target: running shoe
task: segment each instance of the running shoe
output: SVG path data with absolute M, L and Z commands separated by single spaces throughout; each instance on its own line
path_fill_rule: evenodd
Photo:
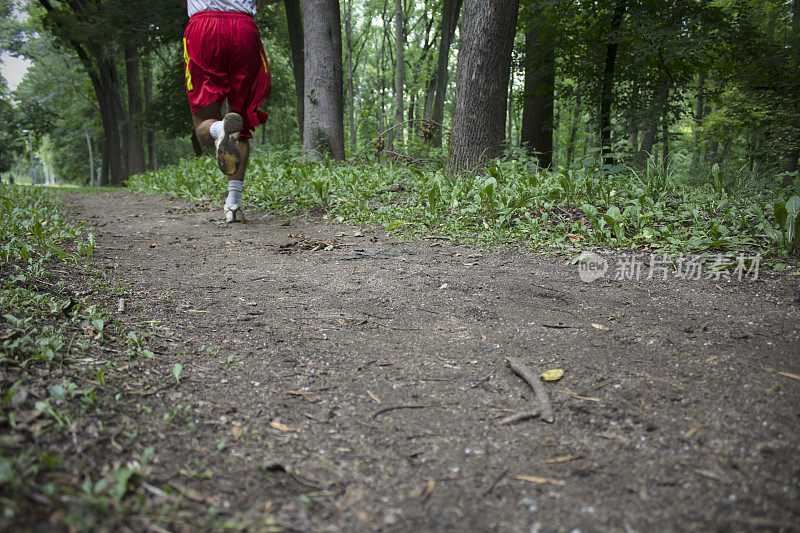
M 226 223 L 245 222 L 245 219 L 240 204 L 233 204 L 231 205 L 226 205 L 224 209 Z
M 241 157 L 238 148 L 238 143 L 239 135 L 243 127 L 243 119 L 238 113 L 228 113 L 224 118 L 219 137 L 215 141 L 217 160 L 220 170 L 226 175 L 234 175 L 238 170 L 241 163 Z

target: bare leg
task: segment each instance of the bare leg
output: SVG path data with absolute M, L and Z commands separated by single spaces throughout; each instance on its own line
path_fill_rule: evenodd
M 241 163 L 239 169 L 234 174 L 229 176 L 229 180 L 235 180 L 244 181 L 243 179 L 245 174 L 249 159 L 250 148 L 249 139 L 242 139 L 240 138 L 238 142 L 238 148 L 241 159 L 240 158 Z
M 212 124 L 222 119 L 221 110 L 221 102 L 215 102 L 202 109 L 192 116 L 196 134 L 202 145 L 209 145 L 213 144 L 214 140 L 210 133 L 210 128 Z

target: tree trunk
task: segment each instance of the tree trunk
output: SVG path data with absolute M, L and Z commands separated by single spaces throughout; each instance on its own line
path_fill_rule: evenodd
M 613 101 L 613 85 L 616 59 L 619 42 L 619 33 L 626 8 L 626 0 L 617 0 L 611 22 L 609 37 L 606 46 L 605 62 L 602 79 L 601 89 L 599 125 L 600 133 L 600 142 L 604 163 L 612 163 L 611 116 L 611 109 Z
M 570 135 L 568 140 L 566 158 L 565 164 L 567 167 L 571 166 L 574 153 L 575 143 L 581 115 L 581 97 L 580 86 L 576 93 L 576 102 L 570 131 Z
M 145 131 L 148 161 L 148 168 L 155 171 L 158 167 L 157 154 L 155 139 L 155 130 L 148 126 Z M 150 107 L 152 100 L 152 89 L 153 83 L 151 66 L 148 59 L 142 63 L 143 69 L 143 77 L 144 101 L 146 109 Z
M 668 94 L 668 89 L 665 84 L 660 84 L 657 89 L 649 109 L 648 116 L 647 127 L 643 134 L 641 146 L 633 165 L 639 168 L 645 168 L 647 163 L 647 159 L 652 155 L 658 129 L 659 119 L 667 123 L 665 111 Z
M 108 152 L 109 152 L 109 142 L 107 137 L 102 141 L 101 158 L 101 166 L 99 180 L 99 186 L 108 186 L 110 183 L 109 175 L 110 173 L 110 160 Z
M 508 88 L 507 106 L 506 129 L 506 138 L 510 143 L 513 138 L 513 114 L 514 110 L 513 101 L 513 88 L 515 77 L 514 69 L 510 68 L 510 76 Z
M 119 111 L 119 103 L 116 98 L 117 91 L 112 88 L 114 78 L 106 61 L 99 62 L 102 91 L 98 97 L 105 138 L 103 153 L 104 163 L 104 185 L 121 186 L 124 178 L 123 159 L 122 160 L 120 127 L 121 123 Z
M 467 0 L 462 23 L 462 42 L 458 57 L 456 80 L 456 95 L 448 167 L 449 174 L 477 169 L 502 153 L 502 146 L 511 60 L 518 10 L 518 0 Z
M 394 0 L 395 36 L 395 106 L 394 125 L 395 139 L 397 143 L 397 149 L 399 150 L 403 143 L 404 137 L 404 102 L 405 62 L 404 58 L 405 38 L 403 4 L 402 0 Z
M 521 143 L 526 146 L 528 150 L 539 158 L 539 164 L 541 168 L 547 168 L 552 165 L 553 153 L 553 137 L 555 82 L 555 52 L 553 43 L 547 42 L 534 28 L 526 32 L 525 45 L 525 65 L 524 98 Z
M 385 131 L 384 108 L 384 83 L 383 68 L 385 48 L 385 37 L 382 32 L 380 45 L 376 59 L 377 86 L 376 90 L 378 95 L 377 115 L 376 117 L 377 129 L 378 135 Z M 383 19 L 385 20 L 385 5 L 384 7 Z
M 463 0 L 443 0 L 440 43 L 435 74 L 435 94 L 431 118 L 435 124 L 444 124 L 444 105 L 448 83 L 448 69 L 450 52 L 462 5 Z M 442 147 L 442 130 L 437 126 L 431 144 L 436 147 Z
M 796 73 L 800 67 L 800 0 L 793 0 L 792 5 L 792 29 L 791 36 L 792 58 L 792 70 Z M 796 121 L 794 125 L 794 133 L 784 161 L 784 170 L 789 173 L 798 171 L 798 160 L 800 156 L 800 122 Z M 800 103 L 798 103 L 798 97 L 800 97 L 800 87 L 794 86 L 794 96 L 791 100 L 793 103 L 792 110 L 795 117 L 800 117 Z M 792 182 L 792 178 L 789 174 L 785 175 L 783 186 L 787 186 Z
M 338 0 L 304 0 L 302 8 L 303 12 L 305 61 L 305 120 L 303 150 L 312 157 L 320 159 L 328 155 L 337 161 L 345 158 L 344 144 L 342 78 L 342 53 L 341 26 Z
M 304 61 L 304 36 L 302 15 L 299 0 L 284 0 L 292 60 L 292 67 L 295 84 L 296 104 L 299 132 L 299 138 L 302 144 L 304 138 L 304 113 L 305 103 L 304 92 L 305 88 Z
M 143 104 L 140 77 L 140 58 L 138 49 L 131 45 L 125 45 L 124 49 L 128 95 L 128 120 L 127 124 L 128 134 L 128 170 L 130 175 L 139 174 L 145 172 L 145 157 L 143 141 L 142 114 Z
M 690 168 L 690 175 L 694 175 L 697 171 L 700 159 L 700 135 L 699 131 L 703 125 L 705 108 L 704 107 L 704 95 L 705 75 L 701 73 L 698 77 L 697 92 L 697 105 L 695 115 L 694 142 L 694 151 Z
M 668 166 L 668 162 L 670 151 L 669 124 L 668 118 L 665 114 L 662 118 L 662 170 L 666 173 Z
M 87 143 L 88 148 L 89 164 L 89 187 L 94 186 L 94 167 L 93 150 L 90 135 L 89 137 L 88 129 L 86 125 L 84 125 L 84 132 Z
M 345 27 L 345 36 L 347 55 L 347 105 L 349 128 L 349 141 L 351 146 L 357 146 L 357 136 L 355 120 L 354 98 L 354 87 L 353 78 L 354 74 L 352 58 L 353 54 L 352 31 L 352 0 L 346 0 Z

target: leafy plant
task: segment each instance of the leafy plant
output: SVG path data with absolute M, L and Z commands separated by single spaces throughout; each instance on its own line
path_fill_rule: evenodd
M 800 196 L 795 195 L 785 202 L 776 202 L 774 205 L 774 214 L 777 222 L 783 248 L 789 253 L 793 253 L 797 249 L 800 244 Z

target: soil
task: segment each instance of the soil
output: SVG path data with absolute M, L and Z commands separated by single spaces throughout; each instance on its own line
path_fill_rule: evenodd
M 130 384 L 147 383 L 124 396 L 150 407 L 123 414 L 139 433 L 117 456 L 155 444 L 146 479 L 151 496 L 168 487 L 248 530 L 331 531 L 496 531 L 800 530 L 800 312 L 797 280 L 762 269 L 757 280 L 603 279 L 584 284 L 568 257 L 550 257 L 517 247 L 485 250 L 431 238 L 400 242 L 379 228 L 354 228 L 318 215 L 289 218 L 251 211 L 246 224 L 223 225 L 218 207 L 167 197 L 118 192 L 66 197 L 62 211 L 85 222 L 98 241 L 90 261 L 125 289 L 124 310 L 114 310 L 124 325 L 142 328 L 155 359 L 133 358 L 123 367 Z M 555 411 L 552 424 L 537 418 L 501 425 L 502 418 L 537 407 L 534 391 L 507 366 L 509 356 L 536 372 L 559 368 L 566 372 L 559 381 L 544 384 Z M 179 514 L 169 529 L 196 529 L 198 517 L 181 524 Z M 183 365 L 179 384 L 167 379 L 175 362 Z

